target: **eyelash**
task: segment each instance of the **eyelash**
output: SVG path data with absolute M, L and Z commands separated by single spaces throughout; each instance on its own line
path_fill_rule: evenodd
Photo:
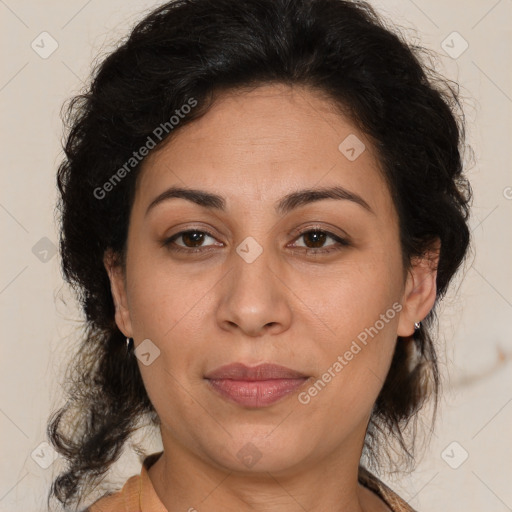
M 301 231 L 294 240 L 297 240 L 303 236 L 310 233 L 316 233 L 323 234 L 337 242 L 337 246 L 335 243 L 330 249 L 317 248 L 317 249 L 299 247 L 298 250 L 305 250 L 306 255 L 311 254 L 322 254 L 335 252 L 351 245 L 348 241 L 328 231 L 318 228 L 310 227 L 305 230 Z M 195 248 L 186 248 L 175 244 L 174 241 L 183 235 L 189 233 L 198 233 L 205 234 L 215 239 L 215 236 L 211 233 L 202 229 L 187 229 L 189 230 L 182 231 L 163 241 L 162 245 L 172 251 L 182 253 L 193 253 L 204 252 L 210 250 L 203 247 Z

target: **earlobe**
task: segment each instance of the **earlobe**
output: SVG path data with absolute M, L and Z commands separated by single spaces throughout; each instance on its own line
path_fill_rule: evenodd
M 423 256 L 414 260 L 411 268 L 408 273 L 399 321 L 397 334 L 401 337 L 407 337 L 412 335 L 417 327 L 417 324 L 425 318 L 434 306 L 437 292 L 436 280 L 437 276 L 437 267 L 439 259 L 440 247 L 439 240 Z
M 110 249 L 104 254 L 103 262 L 109 278 L 112 297 L 115 308 L 115 321 L 120 331 L 127 337 L 133 337 L 130 314 L 128 306 L 124 274 L 120 264 Z

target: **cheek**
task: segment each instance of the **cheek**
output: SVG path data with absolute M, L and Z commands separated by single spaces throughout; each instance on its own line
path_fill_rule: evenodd
M 356 336 L 366 328 L 370 327 L 396 303 L 401 299 L 401 291 L 403 284 L 401 278 L 401 266 L 396 257 L 382 253 L 379 257 L 355 258 L 322 281 L 323 285 L 315 289 L 310 286 L 309 294 L 314 293 L 313 303 L 316 311 L 321 318 L 325 318 L 334 333 L 341 336 L 345 339 Z M 386 330 L 396 322 L 396 306 L 389 314 L 389 322 L 386 322 Z
M 379 314 L 372 314 L 371 308 L 367 306 L 356 318 L 354 312 L 350 312 L 350 324 L 341 322 L 336 338 L 332 337 L 322 346 L 317 367 L 318 371 L 310 386 L 300 398 L 301 404 L 308 404 L 310 415 L 322 415 L 328 418 L 329 422 L 345 426 L 349 430 L 353 428 L 369 414 L 385 381 L 391 362 L 396 342 L 397 307 L 395 302 L 395 307 L 382 308 L 382 317 L 379 308 L 373 308 Z
M 385 379 L 390 364 L 397 338 L 397 328 L 401 307 L 401 263 L 398 255 L 380 253 L 380 257 L 358 261 L 332 277 L 330 287 L 324 287 L 323 293 L 319 293 L 315 301 L 315 308 L 322 321 L 317 323 L 320 329 L 325 330 L 324 324 L 329 327 L 329 332 L 321 344 L 321 363 L 318 368 L 320 373 L 330 369 L 330 373 L 336 375 L 329 387 L 336 389 L 341 393 L 348 393 L 346 399 L 352 406 L 360 391 L 362 396 L 371 391 L 377 394 Z
M 192 275 L 189 271 L 185 272 L 183 267 L 163 261 L 157 261 L 149 257 L 143 260 L 139 259 L 140 264 L 134 264 L 130 274 L 131 278 L 128 291 L 129 298 L 130 314 L 134 331 L 141 337 L 153 337 L 160 340 L 164 343 L 175 338 L 176 332 L 185 330 L 188 341 L 193 343 L 196 337 L 190 335 L 204 324 L 205 308 L 208 302 L 208 294 L 216 280 L 213 272 L 203 270 Z

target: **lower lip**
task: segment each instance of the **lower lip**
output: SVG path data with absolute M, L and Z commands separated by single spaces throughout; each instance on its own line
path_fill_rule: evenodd
M 309 378 L 277 379 L 254 381 L 239 381 L 228 379 L 207 379 L 211 386 L 222 396 L 240 405 L 248 407 L 264 407 L 274 403 L 301 387 Z

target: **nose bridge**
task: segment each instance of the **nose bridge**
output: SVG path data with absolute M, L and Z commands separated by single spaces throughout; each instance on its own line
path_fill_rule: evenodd
M 267 246 L 264 248 L 254 237 L 250 236 L 244 239 L 236 248 L 236 256 L 233 254 L 233 261 L 232 290 L 238 297 L 240 305 L 246 304 L 251 309 L 257 308 L 262 309 L 264 305 L 268 306 L 273 297 L 274 277 L 270 269 L 271 259 L 271 249 Z
M 277 324 L 285 325 L 289 319 L 288 309 L 283 291 L 283 287 L 276 275 L 276 270 L 272 270 L 273 257 L 271 247 L 265 247 L 254 237 L 248 236 L 238 245 L 230 256 L 232 268 L 226 285 L 225 294 L 219 309 L 219 322 L 233 326 L 236 325 L 246 333 L 254 336 L 259 334 L 269 325 L 273 326 Z

